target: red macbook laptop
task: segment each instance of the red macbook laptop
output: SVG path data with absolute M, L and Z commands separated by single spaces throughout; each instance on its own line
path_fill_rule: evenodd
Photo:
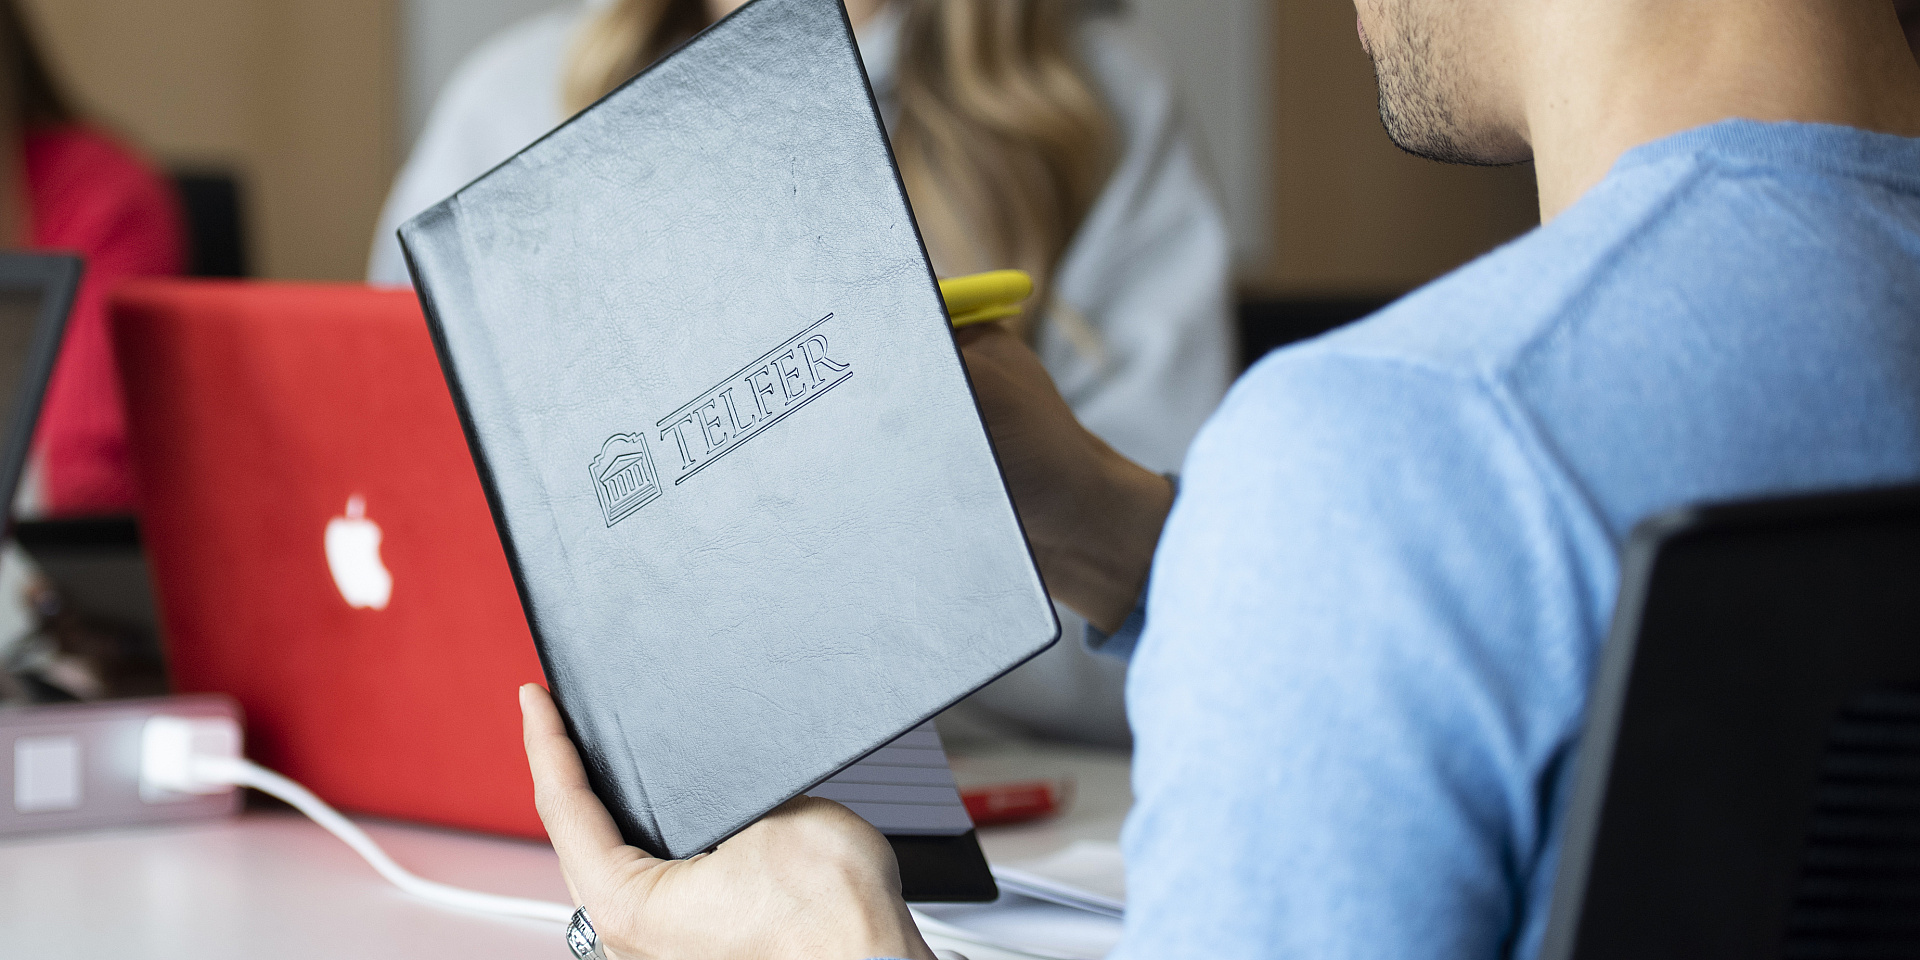
M 355 286 L 174 281 L 131 287 L 116 302 L 115 329 L 142 492 L 141 526 L 155 578 L 174 687 L 181 692 L 223 692 L 239 700 L 249 721 L 250 754 L 346 810 L 543 839 L 521 744 L 515 687 L 543 677 L 499 540 L 414 294 Z M 936 734 L 928 724 L 812 791 L 843 802 L 881 828 L 895 845 L 910 899 L 991 900 L 995 891 Z

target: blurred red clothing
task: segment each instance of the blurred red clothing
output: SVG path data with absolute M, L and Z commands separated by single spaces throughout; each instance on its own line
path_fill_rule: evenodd
M 104 135 L 79 125 L 29 132 L 23 144 L 33 249 L 76 253 L 85 259 L 84 277 L 38 423 L 33 447 L 39 458 L 43 510 L 51 516 L 131 512 L 136 500 L 121 387 L 108 326 L 108 298 L 117 286 L 133 277 L 179 274 L 185 262 L 183 218 L 172 186 L 136 155 Z

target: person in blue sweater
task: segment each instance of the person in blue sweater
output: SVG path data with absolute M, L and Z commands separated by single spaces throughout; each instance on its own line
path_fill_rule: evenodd
M 1395 143 L 1430 158 L 1476 164 L 1535 162 L 1544 225 L 1356 325 L 1268 357 L 1239 382 L 1190 450 L 1177 486 L 1123 459 L 1076 423 L 1020 340 L 995 330 L 962 336 L 969 367 L 1049 588 L 1098 629 L 1092 642 L 1133 657 L 1126 702 L 1136 741 L 1135 804 L 1124 833 L 1129 903 L 1118 958 L 1314 958 L 1318 960 L 1528 960 L 1540 946 L 1584 706 L 1617 591 L 1620 545 L 1636 521 L 1676 505 L 1920 480 L 1920 73 L 1891 0 L 1358 0 L 1359 30 L 1378 73 L 1381 115 Z M 543 691 L 522 691 L 539 804 L 573 888 L 613 957 L 930 957 L 903 906 L 886 844 L 852 815 L 826 801 L 795 801 L 701 859 L 663 864 L 625 846 L 592 793 Z

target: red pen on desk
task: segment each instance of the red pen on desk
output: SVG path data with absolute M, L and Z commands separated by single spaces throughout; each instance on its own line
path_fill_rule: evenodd
M 1045 780 L 1036 780 L 977 786 L 960 790 L 962 801 L 976 826 L 991 826 L 1020 823 L 1056 814 L 1065 804 L 1068 783 Z

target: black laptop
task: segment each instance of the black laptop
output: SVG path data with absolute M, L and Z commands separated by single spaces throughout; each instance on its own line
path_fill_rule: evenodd
M 1889 960 L 1920 957 L 1920 487 L 1689 510 L 1654 519 L 1638 528 L 1625 551 L 1617 617 L 1593 692 L 1542 960 Z
M 63 255 L 0 253 L 0 395 L 7 429 L 0 446 L 0 503 L 11 506 L 25 465 L 41 405 L 83 270 L 79 259 Z M 5 511 L 8 532 L 13 520 L 11 509 Z

